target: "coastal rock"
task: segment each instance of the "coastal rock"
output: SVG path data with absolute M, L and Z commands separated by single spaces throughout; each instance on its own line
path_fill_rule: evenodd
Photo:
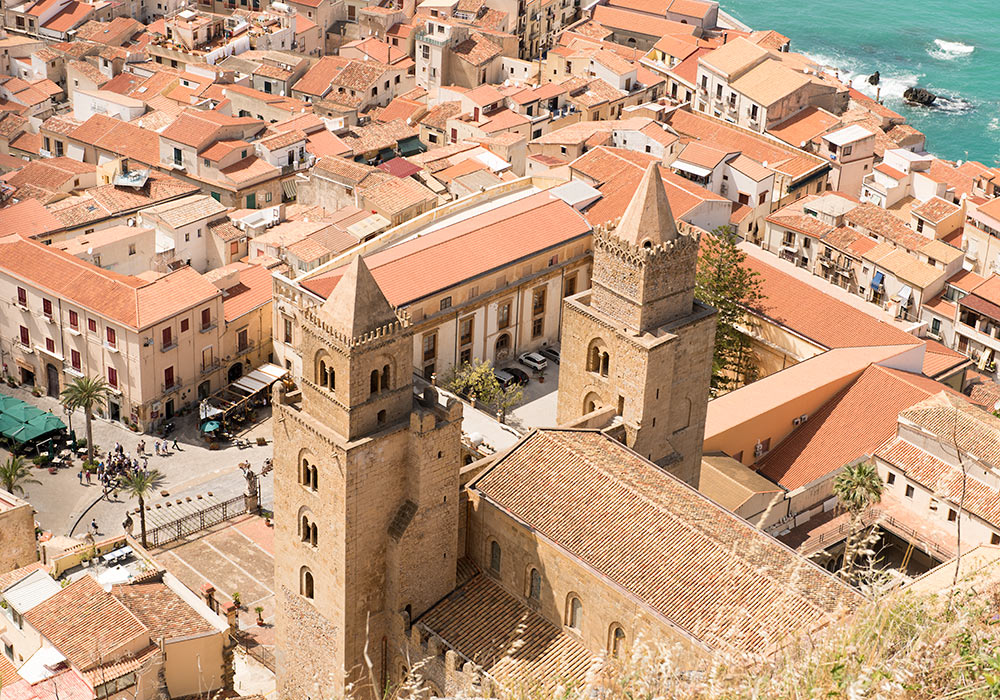
M 871 85 L 875 86 L 879 84 L 880 80 L 880 75 L 879 71 L 875 71 L 872 75 L 868 77 L 868 81 Z
M 917 87 L 908 87 L 902 97 L 908 102 L 925 106 L 929 106 L 933 104 L 938 96 L 923 88 Z

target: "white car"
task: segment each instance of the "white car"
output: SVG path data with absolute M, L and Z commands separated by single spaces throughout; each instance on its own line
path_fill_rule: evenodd
M 519 363 L 532 369 L 538 371 L 544 371 L 547 367 L 547 361 L 545 357 L 535 352 L 530 352 L 520 355 L 518 358 Z

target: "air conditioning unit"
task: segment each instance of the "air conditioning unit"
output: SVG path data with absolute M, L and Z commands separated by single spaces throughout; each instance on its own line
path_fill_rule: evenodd
M 765 452 L 764 445 L 758 441 L 755 446 L 754 451 L 754 457 L 759 458 L 763 456 Z
M 808 420 L 808 414 L 804 414 L 794 419 L 793 420 L 793 424 L 796 426 L 803 424 Z

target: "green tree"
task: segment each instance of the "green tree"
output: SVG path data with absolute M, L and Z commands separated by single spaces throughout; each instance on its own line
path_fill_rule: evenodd
M 523 389 L 518 383 L 513 383 L 505 388 L 502 388 L 496 393 L 492 402 L 496 407 L 500 415 L 500 422 L 505 422 L 507 413 L 523 401 Z
M 757 361 L 749 336 L 740 329 L 750 324 L 746 309 L 758 307 L 764 299 L 759 274 L 745 266 L 746 254 L 738 246 L 739 239 L 730 225 L 718 228 L 702 240 L 700 257 L 696 277 L 696 295 L 699 300 L 718 310 L 712 372 L 712 391 L 714 395 L 731 391 L 757 379 Z
M 24 459 L 20 456 L 12 456 L 0 465 L 0 486 L 6 491 L 13 494 L 25 494 L 25 486 L 31 484 L 40 484 L 41 482 L 31 476 L 30 470 Z
M 76 379 L 61 392 L 61 403 L 70 410 L 82 409 L 85 413 L 88 456 L 88 462 L 94 462 L 95 450 L 92 432 L 92 415 L 95 408 L 103 408 L 110 391 L 110 387 L 104 379 L 85 376 Z
M 446 381 L 446 387 L 456 393 L 460 393 L 486 403 L 491 403 L 496 395 L 501 390 L 493 370 L 492 364 L 488 361 L 475 360 L 470 363 L 464 363 L 454 371 L 453 375 Z
M 163 484 L 163 475 L 157 470 L 152 470 L 147 473 L 140 470 L 135 470 L 126 477 L 122 484 L 123 491 L 129 496 L 138 500 L 140 520 L 141 543 L 143 547 L 147 547 L 147 535 L 145 509 L 145 500 L 157 490 Z
M 872 462 L 866 460 L 855 464 L 850 464 L 835 478 L 833 488 L 834 493 L 847 510 L 850 518 L 850 527 L 845 545 L 844 560 L 842 571 L 845 578 L 850 579 L 853 574 L 859 540 L 863 530 L 862 523 L 863 514 L 872 505 L 880 501 L 884 486 L 875 466 Z

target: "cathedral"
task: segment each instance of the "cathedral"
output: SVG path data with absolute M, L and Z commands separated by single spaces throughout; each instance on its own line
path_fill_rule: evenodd
M 469 692 L 481 695 L 582 680 L 595 659 L 621 655 L 638 638 L 670 641 L 692 668 L 717 653 L 767 653 L 798 631 L 829 624 L 861 599 L 846 585 L 697 492 L 714 338 L 714 311 L 693 298 L 698 235 L 677 230 L 656 164 L 651 164 L 617 227 L 593 232 L 593 287 L 564 299 L 557 428 L 533 430 L 509 449 L 467 466 L 462 465 L 462 404 L 430 388 L 416 393 L 411 377 L 412 335 L 407 318 L 392 308 L 360 256 L 354 258 L 325 302 L 303 313 L 303 376 L 293 394 L 279 389 L 274 401 L 278 696 L 298 699 L 376 697 L 402 683 L 418 681 L 429 696 Z

